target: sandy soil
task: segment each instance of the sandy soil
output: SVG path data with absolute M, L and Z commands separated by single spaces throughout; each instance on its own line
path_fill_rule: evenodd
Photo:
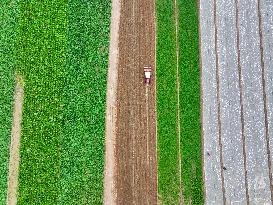
M 115 164 L 116 164 L 114 155 L 116 132 L 116 126 L 117 110 L 116 106 L 117 102 L 116 97 L 117 90 L 118 72 L 118 56 L 119 52 L 118 47 L 119 33 L 120 11 L 120 0 L 113 0 L 112 3 L 111 26 L 110 37 L 109 62 L 107 89 L 106 125 L 105 140 L 105 162 L 104 185 L 104 204 L 116 204 L 116 192 L 114 180 L 115 168 Z
M 8 183 L 7 204 L 10 205 L 16 205 L 17 199 L 18 180 L 19 170 L 19 163 L 20 155 L 19 157 L 20 140 L 21 124 L 23 100 L 24 92 L 22 85 L 20 83 L 22 79 L 18 75 L 16 84 L 14 100 L 15 100 L 14 105 L 13 119 L 12 132 L 10 148 L 10 155 Z
M 156 135 L 155 94 L 155 87 L 154 76 L 152 76 L 152 81 L 149 87 L 144 86 L 143 71 L 144 65 L 151 65 L 154 70 L 155 64 L 155 47 L 154 2 L 143 0 L 121 0 L 121 17 L 120 22 L 119 45 L 118 87 L 117 94 L 117 132 L 115 154 L 117 164 L 116 177 L 115 179 L 117 188 L 117 204 L 157 204 L 157 178 L 156 155 Z

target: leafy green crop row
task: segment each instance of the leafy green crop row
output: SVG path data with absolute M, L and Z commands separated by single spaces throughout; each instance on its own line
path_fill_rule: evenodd
M 183 195 L 186 205 L 191 201 L 191 204 L 203 204 L 202 175 L 201 127 L 200 106 L 200 78 L 199 55 L 199 45 L 198 22 L 198 8 L 197 1 L 187 0 L 178 0 L 179 16 L 179 46 L 180 50 L 179 61 L 180 90 L 181 138 L 181 148 L 182 170 L 182 177 Z
M 179 204 L 179 194 L 180 190 L 179 171 L 178 144 L 178 123 L 177 119 L 178 115 L 177 105 L 178 99 L 177 93 L 176 74 L 176 37 L 175 24 L 174 5 L 173 0 L 157 0 L 156 8 L 157 14 L 157 69 L 156 73 L 157 83 L 157 110 L 158 132 L 158 190 L 159 198 L 162 204 Z
M 182 185 L 183 199 L 186 204 L 203 204 L 202 179 L 201 131 L 200 112 L 200 85 L 198 35 L 198 24 L 197 1 L 185 0 L 177 0 L 178 5 L 178 23 L 179 60 L 180 94 L 180 120 L 181 134 L 180 138 L 182 171 Z M 180 182 L 179 170 L 177 120 L 177 107 L 176 70 L 176 56 L 175 15 L 174 0 L 162 1 L 164 0 L 157 0 L 157 93 L 158 147 L 158 185 L 160 201 L 164 204 L 178 204 L 179 200 Z
M 68 17 L 67 48 L 65 76 L 64 97 L 64 128 L 62 137 L 61 156 L 61 186 L 62 188 L 60 198 L 63 204 L 102 204 L 103 198 L 104 149 L 104 132 L 106 92 L 106 82 L 108 58 L 108 52 L 110 21 L 111 0 L 94 0 L 90 1 L 78 0 L 68 2 Z
M 11 131 L 12 121 L 12 111 L 13 99 L 15 72 L 15 45 L 16 41 L 17 17 L 17 4 L 16 0 L 1 0 L 0 3 L 0 204 L 5 204 L 6 199 L 7 187 L 8 158 L 9 154 L 9 147 Z
M 18 204 L 56 204 L 60 188 L 59 184 L 60 172 L 60 149 L 62 125 L 62 116 L 63 104 L 62 99 L 65 56 L 65 44 L 66 40 L 65 36 L 66 28 L 66 0 L 27 1 L 23 0 L 20 3 L 19 37 L 18 48 L 18 68 L 20 73 L 24 76 L 25 82 L 25 94 L 22 126 L 21 147 L 20 153 L 19 198 Z
M 71 1 L 63 0 L 28 1 L 22 0 L 20 4 L 21 15 L 19 25 L 18 61 L 19 72 L 25 77 L 25 95 L 22 128 L 21 145 L 21 154 L 19 184 L 19 204 L 102 204 L 104 155 L 104 127 L 106 82 L 109 38 L 110 0 L 96 0 L 92 1 L 78 0 Z

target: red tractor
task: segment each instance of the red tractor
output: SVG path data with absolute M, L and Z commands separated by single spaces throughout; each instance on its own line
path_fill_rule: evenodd
M 152 72 L 151 66 L 144 66 L 144 79 L 145 85 L 149 85 L 151 81 L 151 70 Z

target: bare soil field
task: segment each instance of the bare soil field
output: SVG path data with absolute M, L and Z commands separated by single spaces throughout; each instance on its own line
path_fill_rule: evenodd
M 118 74 L 117 97 L 117 129 L 115 153 L 117 165 L 115 181 L 117 193 L 117 204 L 157 204 L 157 177 L 156 154 L 156 143 L 155 86 L 154 71 L 152 74 L 152 80 L 151 85 L 147 87 L 144 85 L 143 72 L 143 66 L 149 65 L 155 70 L 155 31 L 154 2 L 142 0 L 121 0 L 121 10 L 119 34 L 119 57 Z

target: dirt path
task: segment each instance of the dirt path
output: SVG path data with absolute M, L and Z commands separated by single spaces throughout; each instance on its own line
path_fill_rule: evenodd
M 17 201 L 18 180 L 19 170 L 19 163 L 20 155 L 19 157 L 20 140 L 21 124 L 23 101 L 24 92 L 23 88 L 21 84 L 21 80 L 22 80 L 20 76 L 17 76 L 16 83 L 14 100 L 15 100 L 14 104 L 13 119 L 12 132 L 10 148 L 10 154 L 8 183 L 7 204 L 8 205 L 16 205 Z
M 155 42 L 154 5 L 154 1 L 136 0 L 121 0 L 121 13 L 119 41 L 119 61 L 118 74 L 119 78 L 118 82 L 117 101 L 118 105 L 117 116 L 117 133 L 115 154 L 117 162 L 117 173 L 116 177 L 117 193 L 117 204 L 157 204 L 157 178 L 156 155 L 156 140 L 155 89 L 154 76 L 152 76 L 152 81 L 150 86 L 146 88 L 143 81 L 143 67 L 150 64 L 154 70 L 155 64 Z
M 120 10 L 120 0 L 113 0 L 112 3 L 111 26 L 110 37 L 109 62 L 107 89 L 106 125 L 105 138 L 105 162 L 104 185 L 104 204 L 116 204 L 116 193 L 114 181 L 115 165 L 116 164 L 114 155 L 116 132 L 116 125 L 117 109 L 116 105 L 117 101 L 116 101 L 118 74 L 118 64 L 119 52 L 118 48 L 119 34 Z

